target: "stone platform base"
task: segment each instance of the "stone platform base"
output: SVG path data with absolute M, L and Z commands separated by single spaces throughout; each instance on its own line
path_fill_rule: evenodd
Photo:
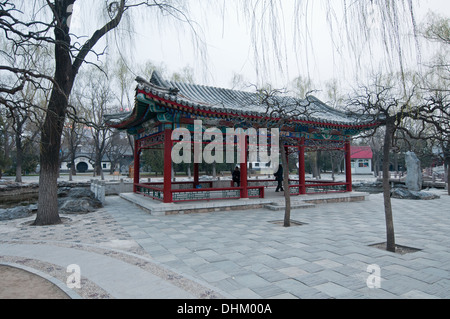
M 143 209 L 156 216 L 178 214 L 205 213 L 223 211 L 261 209 L 280 210 L 284 210 L 284 196 L 277 194 L 276 196 L 271 194 L 266 199 L 244 199 L 228 200 L 206 201 L 175 203 L 166 204 L 152 199 L 139 194 L 131 193 L 121 193 L 120 197 L 127 200 Z M 340 193 L 313 195 L 291 196 L 291 205 L 292 209 L 310 208 L 318 204 L 325 204 L 343 202 L 347 202 L 364 201 L 369 194 L 360 192 L 353 192 L 349 193 Z

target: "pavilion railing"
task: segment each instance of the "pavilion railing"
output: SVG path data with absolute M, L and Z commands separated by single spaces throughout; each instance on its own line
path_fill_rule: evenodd
M 211 181 L 199 181 L 196 186 L 196 183 L 192 181 L 181 181 L 175 182 L 177 181 L 172 181 L 172 189 L 183 189 L 204 188 L 212 188 L 213 186 L 213 182 Z M 150 187 L 159 188 L 163 188 L 164 183 L 162 182 L 148 182 L 146 183 L 140 183 L 137 185 L 146 185 Z
M 347 192 L 347 183 L 339 182 L 325 182 L 317 183 L 317 181 L 312 182 L 308 180 L 304 186 L 306 195 L 313 194 L 319 194 L 336 193 Z M 291 190 L 291 194 L 296 195 L 300 193 L 299 189 L 301 185 L 291 185 L 289 186 Z
M 307 181 L 305 186 L 306 190 L 306 194 L 331 193 L 347 192 L 347 183 L 345 182 L 323 181 L 311 180 Z
M 306 194 L 332 193 L 341 192 L 347 192 L 347 182 L 340 182 L 317 180 L 307 180 L 304 185 Z M 259 180 L 248 180 L 248 185 L 254 185 L 268 187 L 275 187 L 278 183 L 273 179 L 263 179 Z M 301 192 L 299 191 L 301 184 L 300 186 L 299 180 L 289 179 L 290 191 L 292 195 L 297 195 Z
M 191 181 L 187 182 L 174 182 L 171 190 L 173 202 L 181 202 L 192 201 L 237 199 L 241 198 L 242 187 L 233 187 L 233 182 L 230 187 L 213 188 L 213 181 L 201 181 L 196 185 Z M 291 195 L 299 195 L 302 186 L 305 190 L 305 194 L 316 194 L 346 192 L 348 183 L 342 182 L 307 180 L 304 185 L 300 185 L 298 180 L 290 179 L 289 186 Z M 136 185 L 136 192 L 160 201 L 164 201 L 163 182 L 156 182 L 154 183 L 141 183 Z M 277 181 L 270 179 L 264 180 L 248 180 L 248 198 L 264 198 L 264 189 L 268 187 L 272 187 L 277 185 Z
M 212 182 L 208 181 L 206 182 L 199 182 L 199 184 L 211 185 L 211 187 L 189 188 L 180 188 L 171 190 L 173 202 L 179 202 L 209 200 L 216 200 L 237 199 L 241 198 L 242 187 L 212 188 Z M 164 201 L 163 183 L 140 183 L 142 184 L 135 184 L 137 192 L 143 195 L 160 201 Z M 248 198 L 264 198 L 264 186 L 251 186 L 246 189 L 248 189 Z M 193 185 L 193 182 L 178 182 L 185 187 L 188 183 Z
M 164 199 L 164 194 L 162 186 L 161 188 L 146 184 L 135 184 L 136 192 L 145 196 L 153 198 L 153 199 L 163 201 Z
M 242 187 L 229 187 L 227 188 L 208 188 L 190 189 L 186 189 L 172 190 L 173 197 L 173 201 L 176 202 L 197 201 L 202 200 L 217 200 L 236 199 L 240 199 L 241 195 Z M 254 186 L 256 187 L 248 187 L 248 198 L 264 198 L 264 187 Z

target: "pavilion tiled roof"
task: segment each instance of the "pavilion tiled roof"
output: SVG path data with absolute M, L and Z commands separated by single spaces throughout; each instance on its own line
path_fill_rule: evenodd
M 263 117 L 268 115 L 267 104 L 263 103 L 260 95 L 255 92 L 249 92 L 194 84 L 181 82 L 167 81 L 162 78 L 156 71 L 149 82 L 139 76 L 136 80 L 138 83 L 137 92 L 143 93 L 152 99 L 187 107 L 195 111 L 200 111 L 239 117 Z M 283 105 L 283 114 L 289 115 L 289 121 L 302 121 L 315 124 L 357 127 L 359 126 L 363 127 L 374 123 L 371 119 L 361 117 L 335 109 L 327 105 L 314 96 L 309 96 L 305 99 L 301 99 L 288 96 L 274 95 L 269 102 L 273 105 Z M 121 121 L 125 121 L 136 115 L 136 110 L 122 116 L 110 116 L 108 119 L 109 124 L 115 124 Z M 295 111 L 300 109 L 305 111 Z

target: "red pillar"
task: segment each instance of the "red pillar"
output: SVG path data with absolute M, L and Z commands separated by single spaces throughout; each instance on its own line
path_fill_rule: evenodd
M 345 153 L 346 181 L 346 188 L 347 192 L 352 192 L 352 182 L 351 163 L 351 144 L 350 140 L 349 140 L 345 142 Z
M 244 141 L 245 139 L 244 146 L 244 151 L 243 149 L 244 155 L 244 163 L 241 163 L 241 167 L 240 171 L 241 175 L 240 181 L 241 180 L 240 186 L 242 187 L 241 194 L 241 198 L 248 198 L 248 174 L 247 170 L 248 154 L 247 155 L 248 147 L 248 141 L 247 136 L 244 135 Z
M 299 186 L 300 184 L 299 190 L 299 194 L 302 195 L 306 194 L 306 189 L 305 168 L 305 138 L 303 137 L 302 136 L 299 148 Z
M 141 151 L 139 147 L 139 143 L 138 140 L 135 140 L 134 151 L 134 163 L 133 182 L 133 192 L 137 193 L 137 184 L 139 184 L 140 178 L 140 153 Z
M 164 199 L 164 203 L 172 203 L 172 165 L 172 160 L 171 156 L 172 148 L 172 129 L 165 129 L 164 134 L 164 184 L 163 189 Z
M 196 188 L 199 184 L 199 165 L 198 163 L 194 163 L 194 188 Z

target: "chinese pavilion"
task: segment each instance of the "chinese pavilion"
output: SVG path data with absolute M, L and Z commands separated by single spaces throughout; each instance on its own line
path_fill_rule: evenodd
M 274 180 L 253 180 L 247 178 L 247 156 L 244 156 L 244 163 L 240 164 L 241 184 L 237 187 L 233 184 L 215 188 L 211 181 L 200 181 L 198 163 L 194 163 L 193 181 L 183 182 L 174 182 L 172 178 L 172 149 L 176 141 L 172 140 L 172 131 L 178 128 L 186 128 L 194 134 L 194 121 L 202 121 L 204 127 L 215 127 L 221 130 L 231 127 L 249 128 L 267 123 L 280 123 L 279 130 L 283 146 L 289 152 L 298 152 L 298 179 L 289 180 L 290 194 L 301 195 L 313 192 L 352 192 L 350 140 L 354 136 L 376 125 L 373 121 L 334 109 L 312 96 L 302 100 L 291 97 L 271 96 L 272 104 L 288 108 L 301 105 L 307 112 L 288 113 L 278 112 L 278 118 L 272 118 L 260 95 L 261 94 L 165 80 L 155 71 L 148 82 L 138 76 L 134 109 L 130 112 L 105 116 L 106 123 L 111 127 L 126 131 L 135 137 L 134 160 L 134 191 L 165 203 L 200 200 L 251 198 L 264 198 L 264 187 L 269 185 Z M 310 181 L 305 180 L 305 152 L 317 150 L 340 150 L 345 153 L 346 182 Z M 140 157 L 142 150 L 159 148 L 164 150 L 164 171 L 162 183 L 140 183 Z M 244 147 L 248 151 L 248 140 Z

